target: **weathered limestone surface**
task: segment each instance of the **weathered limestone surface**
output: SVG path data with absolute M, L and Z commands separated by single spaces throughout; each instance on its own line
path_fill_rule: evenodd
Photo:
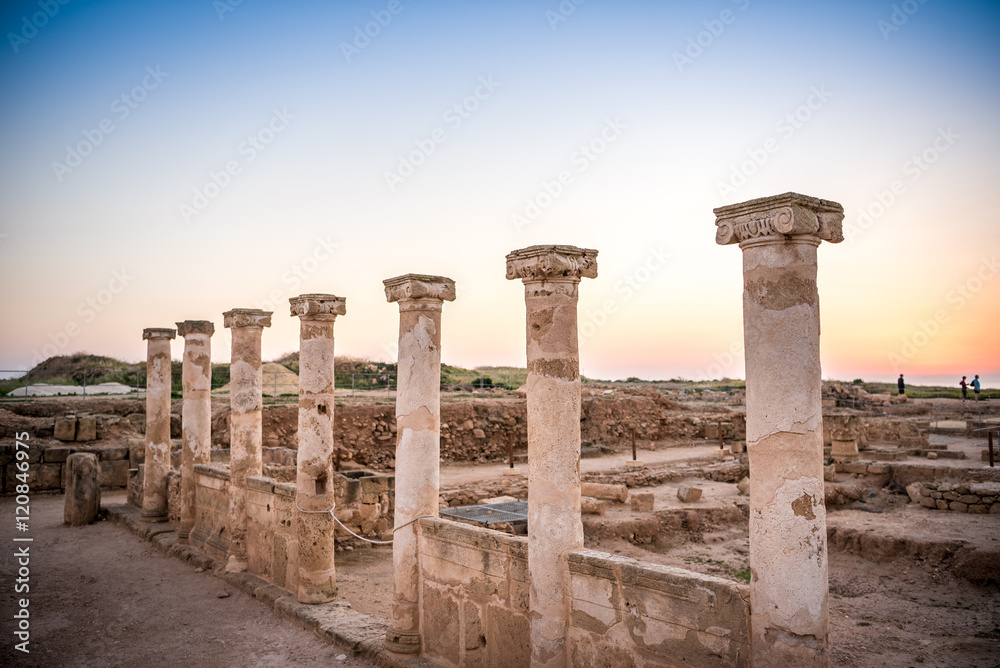
M 187 543 L 195 519 L 196 482 L 194 472 L 195 464 L 210 464 L 211 442 L 211 337 L 214 333 L 214 326 L 211 322 L 190 320 L 177 323 L 177 331 L 185 340 L 182 364 L 182 420 L 181 497 L 180 523 L 178 533 L 178 542 Z
M 383 281 L 388 302 L 398 302 L 400 311 L 396 416 L 397 421 L 395 527 L 401 527 L 419 516 L 437 516 L 439 501 L 441 317 L 444 300 L 453 301 L 456 297 L 454 281 L 446 277 L 408 274 Z M 416 524 L 411 524 L 393 533 L 394 591 L 392 617 L 386 638 L 386 648 L 397 653 L 415 653 L 420 651 L 419 560 Z
M 321 603 L 333 600 L 337 591 L 334 556 L 334 521 L 329 513 L 334 503 L 334 487 L 331 480 L 331 464 L 334 448 L 333 430 L 334 420 L 334 326 L 337 315 L 346 314 L 346 299 L 328 294 L 304 294 L 290 299 L 291 315 L 300 317 L 300 348 L 297 475 L 296 480 L 298 511 L 298 556 L 299 574 L 297 597 L 301 603 Z
M 232 347 L 230 373 L 231 401 L 229 531 L 229 558 L 225 569 L 231 572 L 245 571 L 249 565 L 246 541 L 247 513 L 247 495 L 246 480 L 248 476 L 260 476 L 262 472 L 262 396 L 261 339 L 263 328 L 270 326 L 272 313 L 256 309 L 234 309 L 224 313 L 224 326 L 232 330 Z
M 67 473 L 64 512 L 64 520 L 66 524 L 77 526 L 93 523 L 99 515 L 101 499 L 99 480 L 99 465 L 97 455 L 88 453 L 76 453 L 68 456 L 66 465 Z
M 765 666 L 829 666 L 828 635 L 828 572 L 823 479 L 823 439 L 819 345 L 820 325 L 817 286 L 817 249 L 821 241 L 842 242 L 843 208 L 837 203 L 790 193 L 715 209 L 718 244 L 738 243 L 743 251 L 747 427 L 747 440 L 751 474 L 750 497 L 750 549 L 753 664 Z
M 577 318 L 578 286 L 582 277 L 597 277 L 596 251 L 569 246 L 531 246 L 507 254 L 507 279 L 522 279 L 525 287 L 527 351 L 527 418 L 529 471 L 528 520 L 528 564 L 530 573 L 531 641 L 531 666 L 567 666 L 566 632 L 569 620 L 570 580 L 566 554 L 571 550 L 582 548 L 581 493 L 579 468 L 580 450 L 580 390 Z
M 163 522 L 167 520 L 167 499 L 166 476 L 170 469 L 170 427 L 171 365 L 170 342 L 176 335 L 175 329 L 159 328 L 148 328 L 143 331 L 143 339 L 147 341 L 146 419 L 143 503 L 140 518 L 147 522 Z

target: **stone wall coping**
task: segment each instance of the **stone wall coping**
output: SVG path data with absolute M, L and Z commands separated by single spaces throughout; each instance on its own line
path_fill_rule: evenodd
M 228 467 L 214 464 L 196 464 L 194 467 L 195 472 L 200 474 L 219 479 L 230 481 L 230 473 Z
M 297 487 L 295 483 L 290 483 L 275 482 L 273 485 L 273 493 L 277 496 L 292 498 L 294 498 L 297 492 Z
M 262 476 L 247 476 L 246 481 L 247 489 L 259 492 L 268 493 L 273 493 L 274 491 L 275 480 L 274 479 Z

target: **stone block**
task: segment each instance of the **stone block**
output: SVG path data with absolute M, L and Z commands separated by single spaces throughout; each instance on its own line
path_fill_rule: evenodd
M 43 454 L 43 458 L 46 463 L 56 463 L 65 462 L 72 452 L 72 451 L 69 447 L 50 447 L 45 450 Z
M 968 508 L 967 504 L 956 501 L 951 501 L 949 505 L 950 510 L 957 512 L 966 512 Z
M 740 494 L 747 496 L 749 495 L 750 487 L 750 481 L 749 477 L 743 477 L 737 485 L 738 490 Z
M 55 422 L 53 435 L 55 439 L 66 442 L 72 441 L 76 441 L 77 420 L 75 416 L 66 416 L 66 417 L 55 418 Z
M 606 511 L 606 503 L 605 501 L 587 497 L 581 497 L 581 512 L 584 514 L 604 515 Z
M 978 504 L 968 504 L 967 512 L 971 514 L 986 514 L 988 511 L 988 507 L 984 504 Z
M 979 496 L 971 494 L 965 494 L 960 496 L 957 500 L 958 501 L 965 504 L 977 504 L 981 502 Z
M 113 460 L 111 461 L 101 461 L 99 465 L 100 471 L 99 481 L 101 487 L 112 488 L 127 488 L 129 480 L 129 463 L 125 460 Z
M 925 496 L 921 497 L 919 502 L 922 506 L 933 509 L 937 509 L 937 501 L 931 497 Z
M 134 438 L 129 440 L 128 444 L 130 467 L 135 468 L 144 463 L 145 443 L 143 439 Z
M 98 454 L 101 461 L 128 460 L 130 457 L 129 447 L 122 447 L 102 448 Z
M 97 518 L 100 511 L 100 488 L 98 483 L 99 469 L 99 463 L 96 455 L 88 453 L 77 453 L 70 456 L 67 460 L 67 482 L 64 509 L 64 523 L 77 526 L 93 523 Z
M 922 496 L 922 485 L 918 481 L 906 486 L 906 491 L 912 503 L 920 503 L 922 498 L 927 498 Z
M 1000 503 L 994 503 L 989 509 L 989 514 L 1000 514 Z
M 937 499 L 935 502 L 938 509 L 941 510 L 948 510 L 949 506 L 949 502 L 942 499 Z
M 96 417 L 90 416 L 82 416 L 77 419 L 76 440 L 84 442 L 97 440 L 97 422 Z
M 887 474 L 891 471 L 888 465 L 879 463 L 872 463 L 867 466 L 867 473 L 869 474 L 878 475 Z
M 960 495 L 956 492 L 952 491 L 948 491 L 943 494 L 942 499 L 949 501 L 957 501 L 960 499 Z
M 654 507 L 654 494 L 651 492 L 635 492 L 631 494 L 630 502 L 631 508 L 633 512 L 652 512 Z
M 832 463 L 829 465 L 824 466 L 824 481 L 832 482 L 835 481 L 836 475 L 836 463 Z
M 926 458 L 931 460 L 935 460 L 939 457 L 937 453 L 932 451 L 928 451 L 926 454 Z
M 691 503 L 696 502 L 702 498 L 702 490 L 697 487 L 681 486 L 678 488 L 677 495 L 678 499 L 686 503 Z
M 143 476 L 143 465 L 136 468 L 130 468 L 128 471 L 127 496 L 127 502 L 131 505 L 137 508 L 141 508 L 143 503 L 143 487 L 144 483 Z
M 627 486 L 623 484 L 613 485 L 615 484 L 590 483 L 584 482 L 581 486 L 581 491 L 582 495 L 591 497 L 597 499 L 602 499 L 625 503 L 628 497 L 629 492 Z

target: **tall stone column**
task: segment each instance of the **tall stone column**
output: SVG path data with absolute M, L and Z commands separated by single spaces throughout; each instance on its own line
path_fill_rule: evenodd
M 211 354 L 210 341 L 215 329 L 212 322 L 187 320 L 177 323 L 177 331 L 185 341 L 182 365 L 182 445 L 181 468 L 181 504 L 178 540 L 182 544 L 187 542 L 195 521 L 196 485 L 194 471 L 195 464 L 209 464 L 211 449 Z
M 583 546 L 579 460 L 581 444 L 580 423 L 581 404 L 577 320 L 578 287 L 582 277 L 597 278 L 596 250 L 550 244 L 512 251 L 506 258 L 508 279 L 520 279 L 524 282 L 527 323 L 528 529 L 528 566 L 531 584 L 530 591 L 532 666 L 562 667 L 568 664 L 565 639 L 569 617 L 570 582 L 566 552 Z
M 337 315 L 346 314 L 346 299 L 326 294 L 305 294 L 290 299 L 291 315 L 300 317 L 298 441 L 297 470 L 297 504 L 304 512 L 297 512 L 299 579 L 297 595 L 299 602 L 312 604 L 332 601 L 336 595 L 334 522 L 329 513 L 316 512 L 332 509 L 334 501 L 331 464 L 334 448 L 334 326 Z
M 168 520 L 166 477 L 170 469 L 171 360 L 170 342 L 176 335 L 175 329 L 161 328 L 148 328 L 143 330 L 143 339 L 147 341 L 146 416 L 143 501 L 140 519 L 146 522 L 163 522 Z
M 446 277 L 409 274 L 383 281 L 388 302 L 398 302 L 400 311 L 396 405 L 397 437 L 394 524 L 399 527 L 422 515 L 437 516 L 439 503 L 441 315 L 444 300 L 452 301 L 456 298 L 454 281 Z M 419 576 L 416 524 L 410 525 L 394 533 L 393 555 L 394 569 L 394 593 L 391 623 L 387 631 L 386 648 L 397 653 L 414 653 L 420 651 Z
M 743 251 L 744 288 L 743 305 L 746 369 L 747 440 L 750 468 L 750 551 L 753 666 L 828 666 L 828 570 L 823 477 L 823 431 L 821 405 L 820 326 L 817 284 L 817 249 L 822 239 L 838 244 L 843 238 L 841 226 L 844 214 L 841 204 L 790 193 L 715 209 L 718 244 L 738 243 Z
M 224 313 L 224 326 L 232 329 L 232 348 L 230 370 L 230 389 L 231 405 L 230 428 L 230 502 L 228 520 L 230 547 L 226 570 L 232 572 L 246 571 L 248 564 L 246 532 L 247 522 L 247 496 L 246 477 L 262 475 L 262 395 L 261 340 L 263 327 L 269 327 L 272 313 L 256 309 L 234 309 Z

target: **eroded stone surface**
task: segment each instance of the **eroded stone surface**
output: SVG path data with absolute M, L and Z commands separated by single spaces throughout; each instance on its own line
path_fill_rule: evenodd
M 580 450 L 580 388 L 577 320 L 578 287 L 581 277 L 597 277 L 596 251 L 568 246 L 530 246 L 507 255 L 507 279 L 522 279 L 525 288 L 528 379 L 526 383 L 529 469 L 528 520 L 528 566 L 530 574 L 532 666 L 566 666 L 568 661 L 566 639 L 569 620 L 567 601 L 571 600 L 567 552 L 583 547 L 579 466 Z
M 387 301 L 399 303 L 400 315 L 396 412 L 397 427 L 395 508 L 394 525 L 400 528 L 421 515 L 438 516 L 440 440 L 440 365 L 441 315 L 443 302 L 455 300 L 455 284 L 451 279 L 439 276 L 408 274 L 384 281 Z M 392 619 L 386 635 L 386 648 L 399 653 L 420 652 L 420 604 L 419 559 L 416 524 L 397 530 L 393 535 L 394 589 Z
M 829 666 L 828 635 L 828 575 L 824 498 L 823 441 L 819 344 L 820 324 L 816 282 L 817 248 L 822 240 L 842 242 L 843 208 L 837 203 L 790 193 L 715 209 L 718 244 L 739 243 L 743 251 L 747 426 L 746 430 L 750 467 L 750 549 L 753 664 L 761 665 Z
M 269 327 L 272 313 L 256 309 L 234 309 L 224 313 L 224 326 L 232 329 L 232 345 L 230 375 L 231 418 L 230 427 L 230 457 L 229 556 L 226 569 L 231 572 L 245 571 L 248 566 L 246 530 L 247 524 L 247 476 L 261 476 L 262 470 L 262 396 L 261 339 L 263 327 Z
M 334 487 L 331 480 L 332 472 L 335 368 L 334 363 L 334 324 L 337 316 L 346 314 L 346 299 L 326 294 L 306 294 L 290 299 L 291 314 L 300 318 L 298 446 L 296 485 L 298 552 L 299 573 L 297 595 L 299 602 L 315 604 L 333 600 L 337 591 L 334 556 L 335 530 L 333 518 L 328 512 L 334 505 Z
M 182 544 L 187 542 L 195 521 L 195 508 L 196 484 L 194 469 L 195 464 L 209 464 L 211 453 L 211 337 L 214 333 L 214 324 L 208 321 L 195 321 L 189 320 L 177 323 L 177 331 L 184 339 L 185 344 L 182 362 L 182 422 L 181 487 L 181 506 L 178 539 Z
M 97 455 L 89 453 L 74 453 L 67 458 L 66 489 L 64 511 L 64 520 L 66 524 L 77 526 L 93 523 L 99 515 L 101 499 L 99 480 L 99 465 Z
M 147 341 L 146 418 L 145 445 L 145 458 L 141 520 L 148 522 L 164 522 L 168 519 L 166 477 L 170 469 L 170 410 L 171 388 L 171 364 L 170 341 L 176 334 L 175 329 L 159 328 L 148 328 L 143 331 L 143 339 Z

